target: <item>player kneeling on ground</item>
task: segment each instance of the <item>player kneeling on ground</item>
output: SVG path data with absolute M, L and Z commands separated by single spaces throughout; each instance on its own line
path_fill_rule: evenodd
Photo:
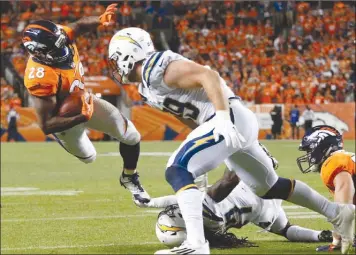
M 255 245 L 247 241 L 246 238 L 240 239 L 233 234 L 226 232 L 231 228 L 241 228 L 247 224 L 252 223 L 272 233 L 286 237 L 288 240 L 296 242 L 328 242 L 332 240 L 332 235 L 331 231 L 317 231 L 290 224 L 284 211 L 281 206 L 282 200 L 265 200 L 255 195 L 246 184 L 239 180 L 234 172 L 226 171 L 223 177 L 204 192 L 202 192 L 203 202 L 203 213 L 204 231 L 207 239 L 212 247 L 221 248 L 251 247 Z M 156 233 L 159 240 L 163 243 L 170 247 L 181 245 L 186 238 L 185 225 L 183 218 L 177 203 L 177 199 L 175 195 L 153 198 L 147 204 L 137 203 L 138 206 L 145 207 L 162 208 L 167 207 L 158 216 L 158 220 L 156 226 Z
M 355 163 L 355 153 L 347 152 L 343 150 L 343 142 L 342 135 L 333 127 L 325 125 L 320 125 L 312 128 L 311 134 L 304 136 L 299 148 L 299 150 L 307 152 L 307 154 L 298 158 L 297 163 L 300 169 L 303 173 L 316 172 L 320 173 L 321 179 L 325 185 L 333 195 L 335 202 L 342 203 L 356 204 L 355 189 L 356 184 Z M 318 247 L 317 251 L 339 250 L 341 241 L 340 235 L 334 232 L 334 239 L 331 245 Z M 304 166 L 305 162 L 308 166 Z M 354 248 L 355 246 L 355 239 L 354 241 Z
M 52 134 L 63 148 L 83 162 L 90 163 L 96 159 L 96 151 L 84 129 L 89 128 L 103 132 L 120 141 L 120 153 L 124 162 L 124 169 L 119 182 L 131 191 L 132 195 L 148 198 L 147 194 L 139 183 L 136 169 L 140 148 L 140 135 L 132 123 L 121 114 L 118 109 L 108 102 L 85 92 L 84 77 L 84 71 L 74 39 L 75 35 L 97 27 L 99 25 L 110 25 L 111 17 L 115 14 L 117 3 L 108 6 L 104 14 L 97 16 L 85 17 L 66 26 L 59 25 L 47 20 L 39 20 L 30 24 L 24 29 L 22 38 L 23 44 L 30 55 L 27 64 L 24 79 L 24 83 L 33 100 L 39 119 L 39 125 L 45 134 Z

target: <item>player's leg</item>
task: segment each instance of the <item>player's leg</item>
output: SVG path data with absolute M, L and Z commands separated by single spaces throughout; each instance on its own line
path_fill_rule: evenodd
M 135 197 L 140 196 L 144 198 L 148 198 L 148 194 L 145 192 L 138 179 L 138 174 L 136 170 L 140 151 L 140 141 L 141 137 L 132 122 L 124 117 L 117 108 L 105 100 L 94 97 L 94 112 L 91 119 L 86 123 L 86 127 L 100 131 L 105 133 L 118 140 L 119 142 L 119 151 L 123 161 L 123 171 L 120 180 L 121 185 L 130 190 Z
M 91 163 L 95 161 L 96 157 L 96 152 L 95 148 L 85 132 L 85 128 L 83 124 L 81 124 L 74 127 L 63 132 L 57 133 L 53 135 L 58 143 L 68 152 L 80 160 L 85 163 Z
M 304 183 L 299 181 L 278 177 L 274 170 L 270 159 L 256 141 L 251 146 L 230 156 L 228 160 L 225 161 L 229 169 L 233 169 L 242 180 L 258 195 L 266 199 L 283 199 L 310 209 L 326 216 L 338 231 L 344 234 L 346 240 L 352 240 L 353 230 L 350 226 L 352 226 L 354 221 L 354 205 L 341 205 L 331 202 Z
M 332 242 L 332 232 L 327 230 L 319 231 L 314 230 L 290 224 L 285 212 L 281 206 L 276 204 L 275 209 L 279 213 L 276 220 L 273 223 L 269 231 L 272 233 L 283 236 L 290 241 L 295 242 Z M 268 201 L 274 201 L 273 199 Z
M 178 203 L 186 226 L 187 234 L 187 241 L 186 246 L 179 247 L 179 249 L 190 249 L 195 253 L 204 254 L 209 253 L 209 248 L 208 244 L 205 240 L 203 225 L 202 209 L 202 194 L 198 189 L 194 181 L 197 177 L 202 175 L 218 166 L 228 156 L 233 153 L 232 149 L 227 148 L 222 138 L 219 141 L 215 142 L 213 134 L 213 130 L 214 126 L 211 122 L 207 122 L 193 130 L 187 138 L 173 154 L 168 161 L 166 172 L 166 180 L 172 187 L 176 193 Z M 161 254 L 165 254 L 176 251 L 163 250 Z

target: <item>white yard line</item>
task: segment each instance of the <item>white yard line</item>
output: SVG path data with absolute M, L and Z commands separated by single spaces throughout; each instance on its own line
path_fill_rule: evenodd
M 86 216 L 70 217 L 66 217 L 46 218 L 39 218 L 19 219 L 3 219 L 2 218 L 1 223 L 6 222 L 22 222 L 41 221 L 50 221 L 69 220 L 81 220 L 100 219 L 104 219 L 121 218 L 140 217 L 145 217 L 152 216 L 154 215 L 140 214 L 134 214 L 130 215 L 117 215 L 97 216 Z
M 144 156 L 161 157 L 167 157 L 171 156 L 173 152 L 142 152 L 141 151 L 140 156 Z M 120 156 L 120 153 L 118 152 L 108 152 L 106 153 L 100 153 L 96 155 L 98 156 Z
M 99 247 L 119 246 L 133 246 L 140 245 L 138 246 L 154 244 L 158 244 L 161 242 L 140 242 L 135 244 L 129 243 L 116 243 L 102 244 L 98 244 L 78 245 L 70 245 L 50 246 L 44 246 L 32 247 L 34 246 L 26 247 L 9 247 L 1 248 L 1 251 L 6 251 L 25 250 L 32 250 L 39 249 L 43 250 L 52 249 L 65 249 L 80 248 Z
M 110 199 L 101 199 L 83 200 L 79 200 L 75 199 L 74 201 L 60 200 L 56 201 L 58 200 L 51 201 L 51 204 L 56 203 L 56 204 L 61 203 L 59 204 L 74 203 L 99 203 L 110 202 L 114 202 L 114 200 Z M 9 205 L 41 205 L 43 204 L 48 205 L 48 202 L 33 203 L 13 202 L 3 202 L 1 203 L 3 207 Z

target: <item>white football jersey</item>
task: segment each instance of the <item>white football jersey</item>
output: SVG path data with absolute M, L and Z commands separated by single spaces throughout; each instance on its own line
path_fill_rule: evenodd
M 240 182 L 222 202 L 216 204 L 206 193 L 203 202 L 203 206 L 204 226 L 214 232 L 224 233 L 227 230 L 232 227 L 239 228 L 251 222 L 267 230 L 272 225 L 279 215 L 281 208 L 281 200 L 265 200 L 260 198 L 251 191 L 245 183 Z
M 199 125 L 212 117 L 215 113 L 214 107 L 203 88 L 191 89 L 169 88 L 164 81 L 164 74 L 167 67 L 171 62 L 178 60 L 189 60 L 180 55 L 169 50 L 162 52 L 155 52 L 146 59 L 142 67 L 142 82 L 139 86 L 139 91 L 146 103 L 153 107 L 163 111 L 169 112 L 178 117 L 192 120 Z M 227 98 L 235 97 L 234 94 L 221 78 L 224 93 Z

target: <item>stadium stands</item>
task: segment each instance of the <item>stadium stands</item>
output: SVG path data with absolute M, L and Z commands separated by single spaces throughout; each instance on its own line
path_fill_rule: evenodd
M 290 1 L 282 2 L 272 2 L 264 1 L 239 3 L 234 1 L 215 2 L 195 1 L 179 1 L 156 3 L 136 1 L 134 2 L 121 2 L 117 16 L 118 24 L 114 27 L 98 27 L 97 31 L 77 38 L 77 44 L 86 73 L 93 75 L 110 75 L 107 64 L 107 46 L 114 31 L 129 26 L 140 26 L 151 31 L 157 29 L 168 30 L 167 19 L 173 20 L 172 33 L 168 33 L 168 41 L 172 48 L 179 38 L 179 53 L 202 64 L 207 65 L 218 71 L 232 89 L 248 103 L 290 103 L 297 104 L 312 103 L 319 104 L 333 102 L 354 101 L 355 65 L 355 6 L 350 3 L 336 2 L 322 7 L 316 2 L 311 3 Z M 12 62 L 19 74 L 23 75 L 27 56 L 20 44 L 21 32 L 26 25 L 34 19 L 47 18 L 59 23 L 65 24 L 86 15 L 97 15 L 103 12 L 105 2 L 63 2 L 23 1 L 10 4 L 7 11 L 1 17 L 1 51 L 13 52 Z M 125 85 L 124 88 L 135 104 L 141 104 L 141 99 L 134 85 Z M 176 31 L 179 37 L 173 37 Z

